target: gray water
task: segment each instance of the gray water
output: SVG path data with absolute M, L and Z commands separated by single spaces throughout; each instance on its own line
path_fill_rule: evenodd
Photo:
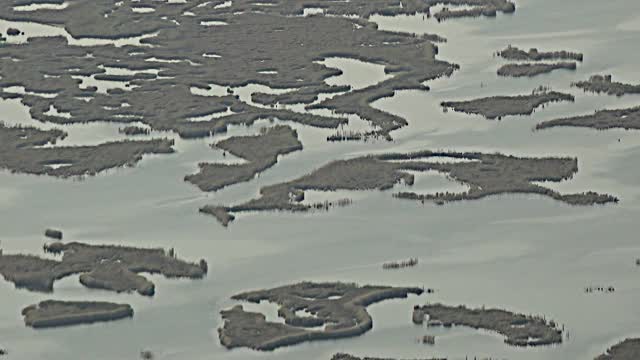
M 221 153 L 207 147 L 217 138 L 176 142 L 177 154 L 148 156 L 135 168 L 113 170 L 92 178 L 72 181 L 0 172 L 0 225 L 4 252 L 41 253 L 45 227 L 63 228 L 66 241 L 175 247 L 180 257 L 194 260 L 205 257 L 209 264 L 209 276 L 201 281 L 169 280 L 152 275 L 158 291 L 154 298 L 84 289 L 75 276 L 56 283 L 54 295 L 15 290 L 10 283 L 0 281 L 0 344 L 10 350 L 9 360 L 136 359 L 141 349 L 152 349 L 158 359 L 207 359 L 328 360 L 337 350 L 362 355 L 414 358 L 440 356 L 463 360 L 466 355 L 513 359 L 590 359 L 625 337 L 640 335 L 639 285 L 635 258 L 640 257 L 636 223 L 640 216 L 640 189 L 636 186 L 640 167 L 640 135 L 636 131 L 572 129 L 531 130 L 540 120 L 580 114 L 607 107 L 640 105 L 640 96 L 610 97 L 585 94 L 568 84 L 597 73 L 612 73 L 615 79 L 639 83 L 640 74 L 634 69 L 640 60 L 640 2 L 617 0 L 520 0 L 515 15 L 449 21 L 439 24 L 421 17 L 374 18 L 382 29 L 439 34 L 450 40 L 440 46 L 440 58 L 462 65 L 452 77 L 430 82 L 431 92 L 401 91 L 392 98 L 378 101 L 374 106 L 406 117 L 410 125 L 394 133 L 394 143 L 327 143 L 323 139 L 332 132 L 295 125 L 306 150 L 282 157 L 279 163 L 254 180 L 209 195 L 182 181 L 183 176 L 197 171 L 197 162 L 224 160 Z M 391 198 L 393 191 L 359 192 L 350 206 L 306 214 L 274 213 L 243 213 L 227 229 L 196 211 L 201 205 L 238 203 L 256 197 L 261 186 L 292 179 L 329 161 L 373 152 L 410 151 L 422 149 L 478 150 L 531 156 L 546 155 L 577 156 L 581 170 L 571 181 L 549 185 L 564 192 L 595 191 L 614 194 L 622 199 L 617 206 L 573 207 L 534 195 L 508 195 L 438 206 Z M 228 297 L 240 291 L 293 283 L 302 280 L 334 281 L 435 287 L 436 294 L 382 303 L 370 307 L 375 329 L 359 338 L 304 344 L 263 354 L 247 350 L 226 351 L 218 342 L 216 329 L 222 324 L 218 312 L 235 304 Z M 437 336 L 436 345 L 428 348 L 414 340 L 428 331 L 410 324 L 412 305 L 429 301 L 505 308 L 523 313 L 542 314 L 566 326 L 570 336 L 562 345 L 533 349 L 507 347 L 498 335 L 461 328 L 429 331 Z M 19 309 L 50 297 L 75 300 L 101 300 L 130 303 L 135 309 L 135 319 L 98 325 L 36 331 L 24 327 Z M 451 112 L 442 113 L 439 102 L 501 94 L 528 93 L 540 84 L 576 94 L 576 102 L 551 105 L 529 117 L 508 117 L 499 122 Z M 549 50 L 564 49 L 585 52 L 585 60 L 574 73 L 560 71 L 532 79 L 499 79 L 494 73 L 503 61 L 491 55 L 508 44 Z M 118 138 L 117 125 L 101 124 L 61 128 L 72 132 L 66 144 L 93 143 Z M 0 101 L 0 113 L 6 122 L 30 124 L 28 113 L 17 101 Z M 383 272 L 381 262 L 419 256 L 421 265 L 401 271 Z M 367 83 L 367 74 L 351 62 L 344 64 L 345 78 L 331 81 Z M 617 291 L 611 295 L 585 294 L 583 288 L 589 285 L 614 285 Z M 437 178 L 420 181 L 419 191 L 438 191 L 448 184 Z M 256 128 L 235 128 L 225 136 L 258 132 Z

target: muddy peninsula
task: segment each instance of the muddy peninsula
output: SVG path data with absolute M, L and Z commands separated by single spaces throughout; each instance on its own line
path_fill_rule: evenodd
M 420 306 L 414 307 L 413 319 L 414 323 L 422 324 L 424 318 L 428 316 L 427 326 L 441 326 L 445 327 L 458 326 L 464 326 L 479 329 L 494 331 L 506 337 L 505 343 L 514 346 L 536 346 L 558 344 L 562 342 L 562 332 L 553 321 L 548 322 L 541 317 L 529 316 L 498 309 L 470 309 L 463 306 L 452 307 L 440 304 Z
M 287 126 L 278 126 L 270 128 L 264 128 L 260 135 L 254 136 L 233 137 L 216 143 L 213 147 L 220 149 L 248 162 L 241 164 L 215 164 L 203 163 L 199 164 L 200 170 L 197 174 L 186 176 L 184 180 L 194 184 L 204 191 L 216 191 L 226 186 L 253 179 L 255 175 L 275 165 L 279 156 L 302 150 L 302 144 L 298 139 L 296 131 Z
M 470 190 L 463 193 L 451 193 L 419 194 L 411 192 L 401 192 L 393 195 L 398 198 L 422 201 L 432 201 L 438 204 L 455 201 L 480 199 L 488 196 L 511 193 L 542 195 L 572 205 L 587 205 L 602 204 L 619 201 L 614 196 L 589 192 L 573 194 L 562 194 L 537 183 L 545 181 L 557 182 L 570 179 L 578 170 L 577 158 L 526 158 L 497 154 L 421 151 L 407 154 L 387 154 L 334 161 L 294 180 L 261 188 L 260 197 L 239 205 L 229 206 L 205 206 L 199 210 L 203 213 L 213 215 L 222 223 L 226 224 L 234 219 L 233 213 L 252 211 L 308 211 L 315 208 L 314 204 L 303 204 L 305 190 L 327 191 L 346 190 L 388 190 L 400 183 L 413 186 L 415 176 L 406 171 L 435 171 L 445 174 L 451 179 L 469 186 Z M 462 160 L 458 162 L 441 162 L 443 158 Z
M 556 70 L 562 69 L 569 70 L 576 70 L 578 65 L 574 62 L 560 62 L 556 63 L 540 63 L 508 64 L 504 65 L 497 70 L 497 75 L 505 77 L 532 77 L 543 74 L 550 73 Z
M 502 117 L 512 115 L 531 115 L 537 108 L 549 103 L 565 101 L 573 102 L 575 99 L 572 95 L 553 91 L 533 91 L 530 95 L 508 96 L 497 96 L 477 99 L 466 101 L 458 101 L 442 102 L 441 106 L 445 108 L 450 108 L 458 112 L 463 112 L 469 114 L 477 114 L 489 119 L 502 119 Z
M 327 340 L 359 336 L 370 330 L 373 325 L 373 320 L 366 310 L 367 306 L 389 299 L 405 298 L 410 294 L 420 295 L 424 291 L 420 288 L 404 288 L 369 286 L 360 286 L 344 283 L 314 283 L 305 282 L 266 290 L 254 291 L 235 295 L 231 299 L 256 303 L 267 301 L 279 305 L 278 315 L 286 320 L 284 324 L 268 322 L 263 314 L 244 311 L 241 304 L 221 312 L 225 324 L 218 329 L 220 341 L 226 348 L 248 347 L 255 350 L 266 351 L 310 341 Z
M 168 278 L 184 278 L 199 279 L 204 277 L 208 270 L 207 264 L 203 259 L 198 263 L 190 263 L 177 259 L 174 249 L 167 251 L 163 249 L 145 249 L 121 246 L 91 245 L 75 242 L 66 244 L 59 242 L 44 246 L 46 251 L 53 254 L 62 254 L 61 260 L 52 260 L 31 255 L 15 254 L 17 255 L 0 254 L 0 272 L 6 281 L 12 282 L 18 288 L 24 288 L 31 291 L 46 292 L 52 292 L 54 282 L 69 276 L 80 274 L 80 281 L 85 287 L 121 292 L 128 292 L 137 291 L 140 295 L 151 296 L 155 294 L 155 285 L 138 273 L 161 274 Z
M 600 130 L 604 130 L 616 128 L 620 128 L 629 130 L 634 129 L 640 129 L 640 107 L 633 107 L 633 108 L 610 110 L 600 110 L 591 115 L 578 116 L 551 120 L 543 122 L 537 125 L 536 129 L 540 130 L 555 127 L 585 127 Z
M 509 45 L 508 47 L 497 53 L 497 55 L 507 60 L 522 61 L 533 61 L 556 60 L 566 60 L 583 61 L 583 54 L 581 53 L 565 51 L 565 50 L 560 51 L 542 52 L 536 48 L 532 48 L 527 51 Z
M 640 94 L 640 85 L 635 85 L 618 82 L 614 82 L 612 79 L 612 75 L 593 75 L 586 81 L 582 81 L 573 83 L 572 86 L 582 89 L 586 92 L 590 92 L 599 94 L 604 93 L 610 95 L 614 95 L 619 97 L 628 94 Z
M 35 305 L 28 306 L 21 311 L 24 318 L 25 325 L 34 328 L 47 328 L 87 324 L 110 321 L 133 317 L 133 310 L 130 305 L 105 302 L 74 302 L 47 300 Z
M 161 139 L 145 141 L 130 141 L 110 142 L 92 146 L 57 146 L 42 147 L 46 145 L 54 145 L 56 141 L 65 138 L 66 134 L 59 130 L 50 130 L 46 131 L 28 127 L 8 127 L 0 122 L 0 167 L 18 173 L 55 176 L 64 178 L 76 176 L 93 175 L 109 169 L 127 166 L 133 166 L 142 159 L 144 154 L 165 154 L 173 152 L 173 140 Z
M 595 358 L 595 360 L 634 360 L 640 358 L 640 339 L 635 339 L 629 338 L 619 343 L 608 349 L 606 353 Z

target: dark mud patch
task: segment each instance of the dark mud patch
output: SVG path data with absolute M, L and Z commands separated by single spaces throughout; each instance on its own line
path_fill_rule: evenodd
M 497 55 L 507 60 L 520 61 L 533 61 L 556 60 L 566 60 L 583 61 L 583 54 L 581 53 L 567 51 L 563 50 L 561 51 L 541 52 L 536 48 L 532 48 L 527 51 L 517 48 L 519 47 L 508 46 L 508 47 L 497 53 Z
M 249 292 L 233 296 L 232 299 L 257 303 L 267 301 L 279 305 L 278 315 L 286 320 L 284 324 L 268 322 L 263 314 L 244 311 L 241 304 L 221 312 L 224 322 L 223 327 L 218 330 L 221 343 L 227 348 L 247 347 L 255 350 L 266 351 L 310 341 L 327 340 L 359 336 L 370 330 L 373 325 L 373 320 L 366 310 L 367 306 L 389 299 L 405 298 L 410 294 L 420 295 L 424 291 L 419 288 L 404 288 L 369 286 L 358 286 L 354 284 L 338 283 L 303 283 L 271 289 Z M 306 311 L 312 315 L 303 317 L 296 315 L 300 311 Z M 316 331 L 310 329 L 324 326 L 324 330 Z
M 614 95 L 619 97 L 628 94 L 640 94 L 640 85 L 635 85 L 618 82 L 614 82 L 612 79 L 612 75 L 595 75 L 590 77 L 587 81 L 582 81 L 573 83 L 572 86 L 582 89 L 586 92 L 590 92 L 600 94 L 602 93 L 610 95 Z
M 254 136 L 233 137 L 216 143 L 214 147 L 221 149 L 247 161 L 247 164 L 215 164 L 203 163 L 199 164 L 200 170 L 197 174 L 186 176 L 184 180 L 194 184 L 204 191 L 215 191 L 230 185 L 251 180 L 259 173 L 275 165 L 279 156 L 302 150 L 303 146 L 298 139 L 296 131 L 287 126 L 278 126 L 271 128 L 265 128 L 260 135 Z
M 606 351 L 606 353 L 595 358 L 595 360 L 633 360 L 640 359 L 640 339 L 630 338 L 615 345 Z
M 549 103 L 565 101 L 573 102 L 575 99 L 573 95 L 552 91 L 534 91 L 531 95 L 508 96 L 497 96 L 477 99 L 466 101 L 460 101 L 442 102 L 440 105 L 446 109 L 450 108 L 458 112 L 463 112 L 469 114 L 477 114 L 489 119 L 501 119 L 506 116 L 513 115 L 531 115 L 537 108 Z
M 93 175 L 109 169 L 127 166 L 133 166 L 142 159 L 144 154 L 165 154 L 173 152 L 173 140 L 159 139 L 144 141 L 130 141 L 110 142 L 92 146 L 48 147 L 43 146 L 55 143 L 66 136 L 64 132 L 57 130 L 50 130 L 46 131 L 27 127 L 8 127 L 0 123 L 0 167 L 18 173 L 54 176 L 64 178 L 76 176 Z
M 577 158 L 527 158 L 496 154 L 444 152 L 423 151 L 409 154 L 387 154 L 334 161 L 310 173 L 292 181 L 263 187 L 260 191 L 260 197 L 239 205 L 231 206 L 205 206 L 199 211 L 215 216 L 224 224 L 233 219 L 233 213 L 252 211 L 270 211 L 277 210 L 299 212 L 312 210 L 315 206 L 301 203 L 306 190 L 332 191 L 341 190 L 386 190 L 401 182 L 412 186 L 415 177 L 406 171 L 437 171 L 447 175 L 453 180 L 468 185 L 470 189 L 464 193 L 452 193 L 418 194 L 411 192 L 403 192 L 393 195 L 398 198 L 422 201 L 432 201 L 438 204 L 455 201 L 480 199 L 488 196 L 512 193 L 522 193 L 543 195 L 571 205 L 588 205 L 601 204 L 619 201 L 613 196 L 589 192 L 574 194 L 563 194 L 537 184 L 534 182 L 548 181 L 557 182 L 570 179 L 578 170 Z M 440 157 L 470 160 L 474 161 L 448 163 L 427 161 L 428 157 Z
M 413 318 L 414 322 L 421 324 L 425 317 L 428 316 L 427 326 L 463 326 L 497 332 L 506 337 L 505 343 L 514 346 L 536 346 L 557 344 L 562 343 L 562 332 L 553 321 L 548 322 L 541 317 L 529 316 L 498 309 L 470 309 L 463 306 L 453 307 L 439 304 L 419 306 L 414 307 Z
M 539 75 L 553 72 L 553 71 L 562 69 L 575 71 L 578 65 L 574 62 L 559 62 L 550 64 L 544 63 L 539 63 L 533 64 L 529 63 L 521 64 L 508 64 L 504 65 L 497 70 L 497 74 L 500 76 L 509 77 L 533 77 Z
M 68 326 L 110 321 L 133 317 L 133 310 L 130 305 L 105 302 L 88 302 L 72 301 L 74 302 L 47 300 L 36 305 L 32 305 L 22 310 L 22 314 L 24 318 L 25 325 L 34 328 L 46 328 Z
M 133 248 L 133 247 L 99 245 L 89 245 L 75 242 L 66 244 L 57 242 L 45 247 L 45 251 L 56 254 L 63 254 L 60 261 L 40 258 L 32 255 L 19 254 L 15 255 L 0 254 L 0 272 L 6 280 L 13 283 L 18 288 L 24 288 L 31 291 L 52 292 L 55 281 L 77 274 L 81 274 L 80 281 L 85 287 L 102 289 L 120 292 L 127 292 L 136 291 L 140 294 L 150 296 L 155 293 L 155 285 L 137 273 L 161 274 L 168 278 L 186 278 L 199 279 L 204 277 L 208 271 L 207 263 L 203 260 L 198 263 L 189 263 L 176 258 L 174 250 Z
M 620 128 L 629 130 L 634 129 L 640 129 L 640 107 L 633 107 L 633 108 L 610 110 L 600 110 L 591 115 L 580 116 L 556 119 L 543 122 L 537 125 L 536 129 L 540 130 L 555 127 L 585 127 L 600 130 L 604 130 L 616 128 Z

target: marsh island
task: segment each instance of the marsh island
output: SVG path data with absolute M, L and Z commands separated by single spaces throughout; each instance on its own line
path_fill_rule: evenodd
M 228 348 L 247 347 L 256 350 L 267 351 L 304 342 L 352 337 L 363 334 L 372 328 L 373 320 L 366 310 L 367 306 L 389 299 L 406 298 L 410 294 L 420 295 L 424 291 L 420 288 L 411 288 L 368 286 L 360 286 L 344 283 L 314 283 L 304 282 L 298 284 L 244 293 L 233 296 L 234 300 L 258 303 L 265 301 L 279 305 L 278 315 L 286 320 L 284 324 L 268 322 L 263 314 L 244 311 L 241 304 L 221 312 L 224 324 L 218 331 L 221 344 Z M 308 315 L 299 315 L 302 311 Z
M 100 322 L 110 321 L 133 317 L 133 310 L 130 305 L 104 302 L 93 302 L 61 301 L 48 300 L 43 301 L 36 305 L 32 305 L 22 310 L 22 314 L 24 318 L 25 325 L 35 328 L 43 328 L 67 326 Z
M 339 190 L 388 190 L 400 183 L 410 185 L 414 184 L 414 176 L 406 171 L 435 171 L 446 174 L 452 179 L 470 186 L 470 190 L 464 193 L 451 193 L 419 194 L 412 192 L 398 192 L 394 197 L 422 201 L 432 201 L 438 204 L 455 201 L 480 199 L 492 195 L 512 193 L 522 193 L 543 195 L 573 205 L 585 205 L 604 204 L 619 201 L 615 196 L 588 192 L 569 194 L 562 194 L 533 182 L 549 181 L 556 182 L 569 179 L 578 171 L 577 158 L 523 158 L 499 154 L 442 152 L 422 151 L 408 154 L 387 154 L 334 161 L 306 175 L 292 181 L 263 187 L 260 191 L 260 197 L 240 205 L 228 206 L 205 206 L 199 211 L 214 216 L 224 225 L 234 219 L 233 213 L 251 211 L 283 210 L 296 212 L 313 210 L 313 205 L 301 203 L 306 190 L 334 191 Z M 437 158 L 451 158 L 467 161 L 455 162 L 439 162 Z
M 529 316 L 498 309 L 472 309 L 461 306 L 455 307 L 438 304 L 419 306 L 414 307 L 413 319 L 414 323 L 422 323 L 422 319 L 427 316 L 427 326 L 442 326 L 446 327 L 457 326 L 462 326 L 498 332 L 506 337 L 505 343 L 516 346 L 535 346 L 556 344 L 562 342 L 562 332 L 554 322 L 548 322 L 541 317 Z
M 442 102 L 441 106 L 445 108 L 450 108 L 458 112 L 463 112 L 469 114 L 478 114 L 488 119 L 501 119 L 506 116 L 513 115 L 531 115 L 537 108 L 549 103 L 567 101 L 572 102 L 576 99 L 572 95 L 558 92 L 545 90 L 539 91 L 534 90 L 531 94 L 527 95 L 509 96 L 497 96 L 477 99 L 466 101 L 454 101 Z
M 52 260 L 31 255 L 19 254 L 12 255 L 0 253 L 0 274 L 8 281 L 14 283 L 17 288 L 24 288 L 32 291 L 47 292 L 52 292 L 54 281 L 80 273 L 80 281 L 85 287 L 102 289 L 120 292 L 127 292 L 136 291 L 142 295 L 152 296 L 155 292 L 155 285 L 137 273 L 161 274 L 169 278 L 185 278 L 200 279 L 206 275 L 208 268 L 207 264 L 203 259 L 198 263 L 191 263 L 175 258 L 173 249 L 167 252 L 163 249 L 145 249 L 121 246 L 91 245 L 76 242 L 66 244 L 57 242 L 45 247 L 46 251 L 56 254 L 62 254 L 61 260 Z

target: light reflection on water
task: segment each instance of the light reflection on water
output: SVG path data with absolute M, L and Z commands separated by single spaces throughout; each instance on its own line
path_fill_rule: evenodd
M 632 24 L 640 4 L 630 1 L 615 2 L 542 0 L 521 2 L 515 15 L 486 19 L 463 19 L 430 24 L 420 18 L 375 19 L 381 28 L 437 33 L 450 40 L 440 46 L 440 58 L 459 63 L 463 67 L 451 77 L 430 82 L 431 92 L 401 91 L 394 98 L 379 100 L 374 106 L 405 116 L 411 125 L 394 133 L 394 142 L 327 144 L 323 139 L 332 132 L 295 125 L 306 150 L 281 157 L 280 163 L 254 180 L 208 195 L 181 179 L 196 170 L 197 162 L 223 160 L 222 153 L 207 146 L 218 138 L 176 142 L 177 153 L 169 156 L 147 156 L 138 166 L 79 181 L 66 181 L 0 172 L 0 211 L 3 251 L 41 254 L 44 228 L 57 226 L 65 231 L 65 240 L 177 248 L 179 256 L 193 260 L 205 257 L 211 266 L 209 276 L 201 281 L 171 280 L 153 276 L 158 292 L 153 300 L 134 295 L 120 295 L 83 289 L 74 276 L 57 283 L 55 295 L 16 291 L 10 283 L 1 282 L 0 337 L 14 359 L 68 359 L 91 353 L 93 359 L 134 359 L 143 348 L 153 349 L 159 359 L 329 359 L 334 352 L 413 358 L 439 355 L 461 360 L 465 355 L 530 360 L 591 358 L 625 337 L 639 334 L 637 300 L 640 293 L 634 261 L 640 254 L 636 239 L 640 200 L 637 184 L 640 139 L 634 131 L 574 129 L 531 130 L 537 122 L 557 117 L 588 113 L 597 108 L 633 106 L 640 102 L 638 96 L 613 97 L 589 95 L 569 87 L 569 83 L 603 71 L 629 82 L 640 82 L 633 59 L 640 58 L 633 31 L 617 32 L 617 24 Z M 580 171 L 571 181 L 545 185 L 564 192 L 593 191 L 612 193 L 623 200 L 618 206 L 573 207 L 534 195 L 507 195 L 438 206 L 391 198 L 392 191 L 359 192 L 352 206 L 310 214 L 264 213 L 243 215 L 226 230 L 213 219 L 196 213 L 199 205 L 237 203 L 257 196 L 259 187 L 292 179 L 333 159 L 374 152 L 411 151 L 422 149 L 446 149 L 460 151 L 499 151 L 519 155 L 562 155 L 578 157 Z M 260 355 L 248 350 L 226 351 L 219 345 L 215 329 L 221 322 L 218 312 L 235 304 L 228 297 L 238 292 L 281 285 L 303 280 L 330 281 L 340 280 L 375 284 L 428 286 L 437 290 L 431 295 L 373 305 L 374 330 L 356 339 L 306 344 Z M 411 305 L 427 301 L 502 307 L 526 313 L 543 314 L 566 325 L 571 337 L 563 346 L 539 349 L 516 349 L 507 346 L 495 335 L 458 328 L 436 330 L 436 346 L 426 348 L 414 340 L 428 331 L 410 324 Z M 19 312 L 22 307 L 50 297 L 61 299 L 95 299 L 131 303 L 136 310 L 135 320 L 36 332 L 24 327 Z M 443 114 L 439 102 L 497 94 L 527 93 L 540 84 L 576 95 L 576 103 L 555 104 L 528 117 L 507 118 L 498 122 L 451 112 Z M 529 80 L 497 78 L 495 71 L 502 62 L 491 54 L 510 43 L 526 48 L 579 50 L 585 52 L 585 61 L 576 72 L 558 72 Z M 101 132 L 99 125 L 86 125 L 90 131 L 79 133 L 73 145 L 110 139 L 117 134 L 117 124 Z M 1 101 L 4 122 L 29 122 L 28 111 L 10 101 Z M 421 266 L 391 273 L 380 270 L 381 262 L 418 256 Z M 583 287 L 595 283 L 614 285 L 617 293 L 601 297 L 584 294 Z M 255 133 L 255 128 L 232 127 L 229 134 Z M 437 186 L 429 182 L 424 191 Z

